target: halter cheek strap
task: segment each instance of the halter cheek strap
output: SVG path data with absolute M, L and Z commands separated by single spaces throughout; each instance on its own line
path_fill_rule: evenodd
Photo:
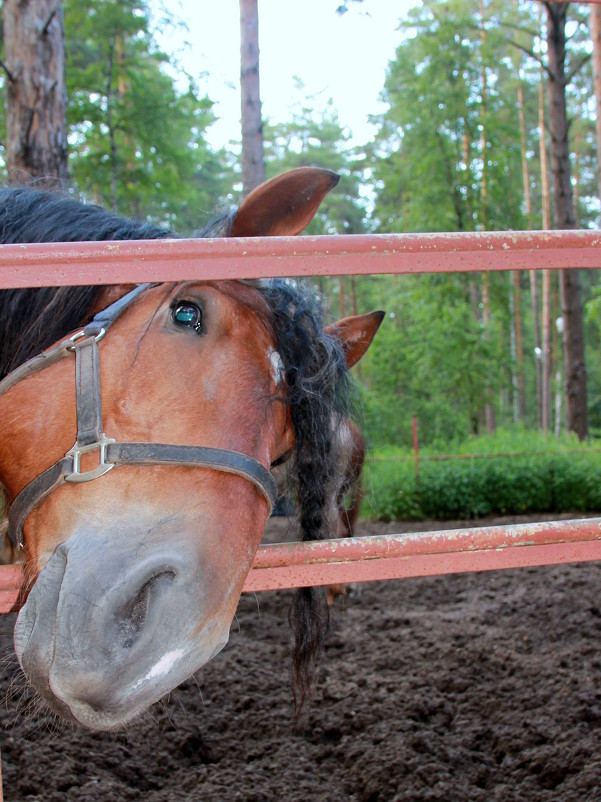
M 216 470 L 240 476 L 253 484 L 264 496 L 271 514 L 277 495 L 276 483 L 268 469 L 252 457 L 231 450 L 197 446 L 150 443 L 118 443 L 104 434 L 102 420 L 99 342 L 116 319 L 143 292 L 151 285 L 145 284 L 137 287 L 97 315 L 91 323 L 68 340 L 46 353 L 33 358 L 7 376 L 0 384 L 0 396 L 19 381 L 71 354 L 75 354 L 76 374 L 77 440 L 64 457 L 29 483 L 17 496 L 10 507 L 8 533 L 13 545 L 18 548 L 24 547 L 23 526 L 30 512 L 46 497 L 65 482 L 78 483 L 94 480 L 118 465 L 170 465 Z M 81 455 L 98 452 L 98 464 L 90 470 L 81 470 Z

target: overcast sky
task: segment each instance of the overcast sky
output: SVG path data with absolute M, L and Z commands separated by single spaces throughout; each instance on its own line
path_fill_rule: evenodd
M 276 121 L 287 119 L 295 75 L 305 84 L 307 94 L 321 93 L 323 104 L 331 97 L 338 112 L 341 123 L 351 130 L 356 143 L 366 142 L 372 133 L 367 118 L 383 109 L 377 98 L 383 86 L 386 67 L 401 39 L 401 33 L 396 29 L 401 15 L 417 3 L 412 0 L 366 0 L 361 4 L 350 3 L 351 10 L 342 16 L 335 13 L 341 0 L 259 0 L 259 35 L 261 95 L 264 116 Z M 161 47 L 178 54 L 188 72 L 196 78 L 205 71 L 209 77 L 200 81 L 200 86 L 217 104 L 215 111 L 220 120 L 209 132 L 211 143 L 218 147 L 240 138 L 239 51 L 239 0 L 176 0 L 164 3 L 175 17 L 185 22 L 188 28 L 186 37 L 191 46 L 181 51 L 184 35 L 176 35 L 172 29 L 160 41 Z

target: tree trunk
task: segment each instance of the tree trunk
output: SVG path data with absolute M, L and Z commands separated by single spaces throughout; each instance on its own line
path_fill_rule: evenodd
M 339 302 L 340 318 L 344 318 L 347 314 L 346 309 L 346 302 L 344 281 L 344 277 L 340 276 L 337 280 L 339 292 Z
M 520 402 L 518 370 L 516 319 L 515 288 L 513 274 L 518 271 L 513 271 L 510 275 L 509 307 L 510 313 L 510 351 L 512 364 L 511 369 L 512 397 L 512 418 L 514 423 L 518 423 L 520 419 Z
M 355 274 L 350 276 L 351 294 L 352 313 L 354 316 L 358 315 L 358 304 L 357 293 L 356 278 Z M 354 368 L 357 379 L 361 382 L 362 378 L 361 364 L 359 361 Z
M 265 174 L 259 74 L 258 17 L 257 0 L 240 0 L 241 52 L 241 113 L 242 135 L 242 170 L 243 194 L 246 195 L 265 180 Z
M 66 117 L 67 101 L 65 79 L 65 38 L 61 0 L 4 0 L 3 17 L 5 51 L 7 131 L 6 136 L 6 158 L 9 184 L 27 184 L 31 183 L 48 188 L 62 187 L 68 179 Z
M 482 320 L 484 335 L 485 338 L 489 339 L 490 335 L 488 330 L 490 321 L 490 278 L 488 273 L 482 273 Z M 485 404 L 485 409 L 484 409 L 486 429 L 488 434 L 493 434 L 496 430 L 496 418 L 494 405 L 490 401 Z M 487 385 L 486 390 L 490 397 L 490 385 Z
M 566 43 L 565 27 L 567 10 L 566 6 L 558 2 L 546 2 L 550 110 L 549 117 L 555 226 L 560 229 L 574 229 L 575 223 L 571 186 L 566 99 L 565 51 Z M 566 389 L 566 426 L 569 431 L 575 431 L 581 441 L 588 436 L 586 373 L 584 345 L 582 298 L 578 270 L 561 270 L 560 282 L 563 324 L 564 370 Z
M 115 55 L 115 37 L 110 40 L 109 47 L 107 69 L 106 92 L 106 124 L 108 129 L 109 141 L 109 149 L 111 184 L 111 205 L 112 211 L 116 213 L 118 209 L 118 158 L 114 123 L 113 118 L 114 95 L 113 90 L 113 78 Z
M 524 371 L 523 342 L 523 332 L 521 308 L 520 271 L 512 271 L 513 300 L 514 310 L 515 339 L 516 349 L 517 373 L 518 395 L 518 420 L 525 420 L 526 414 L 526 400 Z
M 484 54 L 486 38 L 485 27 L 485 12 L 483 0 L 480 0 L 480 22 L 479 29 L 480 33 L 481 61 L 481 99 L 479 120 L 480 126 L 480 153 L 482 161 L 482 170 L 480 200 L 480 223 L 483 230 L 488 230 L 488 160 L 487 133 L 486 129 L 487 121 L 488 86 L 486 68 L 484 58 Z
M 489 225 L 488 207 L 489 203 L 488 190 L 488 158 L 487 123 L 488 83 L 484 54 L 486 41 L 485 24 L 485 14 L 484 1 L 480 0 L 480 30 L 481 62 L 481 103 L 479 120 L 480 124 L 480 150 L 482 162 L 482 172 L 480 190 L 480 226 L 481 230 L 487 230 Z M 488 339 L 490 335 L 488 331 L 490 318 L 490 279 L 488 274 L 484 273 L 482 277 L 482 292 L 484 337 Z M 485 418 L 487 431 L 490 435 L 496 431 L 496 419 L 494 406 L 489 400 L 485 405 Z M 489 386 L 487 388 L 487 395 L 491 395 Z
M 599 197 L 601 200 L 601 5 L 591 5 L 590 10 L 590 22 L 591 36 L 593 47 L 593 83 L 596 106 L 596 132 L 597 154 L 597 167 L 598 189 Z
M 540 271 L 530 270 L 531 304 L 532 304 L 534 337 L 536 360 L 536 377 L 537 399 L 537 426 L 542 429 L 542 350 L 541 346 L 538 293 L 537 273 Z
M 356 278 L 355 274 L 350 276 L 351 290 L 352 314 L 356 317 L 358 314 L 357 290 L 356 283 Z
M 537 271 L 529 270 L 533 319 L 534 340 L 536 359 L 536 372 L 537 426 L 542 429 L 542 361 L 538 356 L 541 351 L 538 303 L 537 280 Z M 527 152 L 527 142 L 524 103 L 523 91 L 521 82 L 518 86 L 518 106 L 520 130 L 522 172 L 524 191 L 524 200 L 528 230 L 532 229 L 532 207 Z M 523 407 L 523 417 L 525 420 L 525 393 L 522 389 L 521 400 Z M 514 286 L 519 287 L 519 276 L 514 281 Z M 524 376 L 521 372 L 521 381 L 523 386 Z M 516 309 L 520 309 L 516 300 Z
M 553 282 L 552 302 L 553 318 L 556 322 L 552 327 L 552 353 L 556 356 L 554 360 L 555 382 L 555 417 L 554 432 L 556 437 L 559 437 L 562 427 L 562 398 L 564 391 L 562 370 L 561 349 L 561 335 L 557 325 L 557 321 L 561 313 L 558 294 L 559 288 L 559 275 Z
M 518 106 L 520 130 L 521 154 L 524 200 L 528 230 L 532 228 L 532 208 L 530 187 L 529 174 L 527 151 L 527 142 L 525 116 L 523 89 L 521 83 L 518 86 Z
M 550 348 L 551 342 L 550 281 L 550 270 L 543 270 L 542 273 L 542 428 L 545 432 L 549 431 L 550 425 L 551 381 L 551 355 Z
M 574 219 L 574 223 L 577 228 L 580 227 L 579 218 L 580 186 L 580 173 L 579 169 L 580 151 L 580 133 L 577 131 L 574 138 L 574 157 L 573 162 L 574 166 L 573 171 L 573 197 Z
M 542 274 L 542 341 L 541 374 L 542 379 L 541 392 L 541 428 L 545 431 L 549 431 L 550 417 L 551 380 L 550 349 L 550 278 L 549 271 L 543 269 Z M 542 226 L 545 231 L 551 228 L 551 206 L 548 175 L 548 161 L 547 154 L 543 74 L 541 68 L 541 74 L 539 90 L 539 144 L 541 179 L 542 207 Z
M 541 69 L 540 85 L 539 88 L 539 150 L 541 178 L 542 225 L 543 229 L 548 230 L 552 228 L 551 211 L 551 201 L 549 181 L 549 171 L 547 147 L 546 141 L 547 137 L 547 128 L 545 120 L 544 76 Z

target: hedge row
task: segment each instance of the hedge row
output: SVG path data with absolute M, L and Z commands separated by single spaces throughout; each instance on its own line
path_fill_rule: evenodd
M 572 512 L 601 512 L 601 454 L 547 454 L 543 452 L 521 457 L 422 462 L 417 475 L 412 462 L 379 462 L 366 464 L 363 487 L 367 490 L 362 510 L 362 515 L 383 520 L 469 519 L 492 515 L 507 515 Z

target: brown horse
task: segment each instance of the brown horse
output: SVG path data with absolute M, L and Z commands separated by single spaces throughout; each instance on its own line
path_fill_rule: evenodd
M 366 449 L 365 440 L 357 424 L 351 418 L 343 420 L 332 420 L 332 450 L 335 468 L 332 472 L 325 496 L 326 500 L 325 513 L 327 520 L 327 530 L 335 537 L 352 537 L 356 521 L 358 517 L 363 496 L 361 478 Z M 287 463 L 273 469 L 273 475 L 276 481 L 279 500 L 288 515 L 295 506 L 288 496 L 295 491 L 289 485 L 291 476 L 293 477 L 294 460 L 288 460 Z M 340 584 L 327 586 L 327 603 L 331 606 L 338 596 L 346 595 L 351 586 Z
M 255 282 L 189 281 L 178 284 L 3 291 L 0 296 L 0 478 L 10 508 L 9 533 L 15 544 L 23 542 L 29 594 L 15 626 L 15 648 L 24 672 L 46 702 L 63 718 L 96 729 L 118 729 L 215 656 L 225 646 L 243 583 L 253 561 L 275 493 L 269 467 L 294 455 L 302 538 L 330 536 L 325 491 L 337 467 L 331 422 L 345 420 L 344 390 L 348 369 L 365 353 L 381 321 L 381 312 L 324 325 L 320 305 L 302 283 L 275 280 Z M 27 189 L 0 192 L 0 229 L 6 242 L 160 238 L 170 234 L 146 224 L 133 223 L 93 207 Z M 205 232 L 210 236 L 297 235 L 308 223 L 338 178 L 327 171 L 305 168 L 274 179 L 253 192 L 233 215 L 225 215 Z M 323 636 L 322 596 L 313 588 L 299 592 L 291 617 L 296 636 L 295 661 L 301 699 L 311 679 L 311 664 Z
M 328 502 L 328 513 L 331 530 L 335 531 L 337 537 L 352 537 L 363 497 L 362 482 L 362 472 L 366 449 L 365 439 L 356 422 L 348 418 L 339 425 L 334 440 L 334 445 L 337 450 L 337 468 Z M 327 600 L 329 605 L 333 604 L 337 597 L 346 595 L 353 586 L 341 584 L 327 586 Z

